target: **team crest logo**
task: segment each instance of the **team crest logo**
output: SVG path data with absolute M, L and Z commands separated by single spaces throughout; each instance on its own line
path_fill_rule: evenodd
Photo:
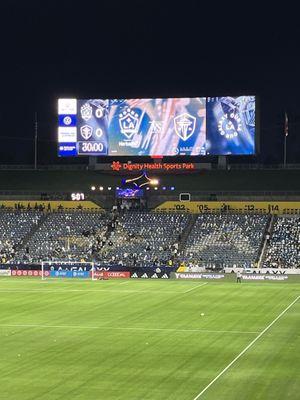
M 86 140 L 90 139 L 93 133 L 93 127 L 92 127 L 88 125 L 85 125 L 80 128 L 80 130 L 81 136 Z
M 185 141 L 190 138 L 193 134 L 195 130 L 196 126 L 196 118 L 193 116 L 187 113 L 183 113 L 174 118 L 174 125 L 176 134 L 184 141 Z
M 63 123 L 68 126 L 72 123 L 72 120 L 70 116 L 65 116 L 63 119 Z
M 92 116 L 92 108 L 89 103 L 85 103 L 82 107 L 81 105 L 80 113 L 81 111 L 81 116 L 83 120 L 88 121 Z
M 227 113 L 222 116 L 218 122 L 218 128 L 220 135 L 225 137 L 227 139 L 232 139 L 238 136 L 238 135 L 242 130 L 242 122 L 240 117 L 238 113 L 233 113 L 227 114 Z
M 121 133 L 125 135 L 128 140 L 132 139 L 133 135 L 137 133 L 139 128 L 139 117 L 137 113 L 128 107 L 126 110 L 119 114 L 119 123 L 121 131 Z

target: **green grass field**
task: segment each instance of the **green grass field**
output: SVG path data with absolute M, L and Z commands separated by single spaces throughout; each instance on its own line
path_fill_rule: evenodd
M 239 284 L 223 282 L 144 280 L 87 281 L 71 280 L 42 280 L 31 278 L 0 278 L 0 400 L 7 400 L 168 400 L 283 400 L 300 398 L 300 283 L 247 283 Z

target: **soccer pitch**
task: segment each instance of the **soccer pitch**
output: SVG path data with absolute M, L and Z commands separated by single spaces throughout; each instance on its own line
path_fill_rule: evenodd
M 190 281 L 138 280 L 83 281 L 75 280 L 42 280 L 31 278 L 0 278 L 0 400 L 118 400 L 265 400 L 300 399 L 300 283 L 242 283 Z

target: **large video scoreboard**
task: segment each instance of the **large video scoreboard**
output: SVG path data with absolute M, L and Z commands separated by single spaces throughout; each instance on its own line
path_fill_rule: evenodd
M 241 96 L 237 97 L 207 97 L 185 98 L 145 99 L 58 99 L 58 156 L 164 156 L 235 155 L 251 155 L 255 154 L 256 117 L 255 96 Z

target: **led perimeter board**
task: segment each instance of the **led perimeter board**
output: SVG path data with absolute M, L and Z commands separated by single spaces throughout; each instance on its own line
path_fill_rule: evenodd
M 163 99 L 58 99 L 58 156 L 162 156 L 237 155 L 255 155 L 256 129 L 256 101 L 255 96 L 245 96 L 231 97 L 167 98 Z

